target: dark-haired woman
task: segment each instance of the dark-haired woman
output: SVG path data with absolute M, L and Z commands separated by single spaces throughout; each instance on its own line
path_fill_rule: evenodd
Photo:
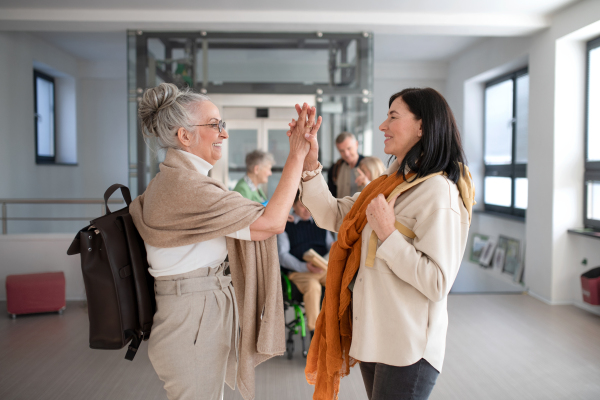
M 379 127 L 384 134 L 385 152 L 396 159 L 383 175 L 369 184 L 361 193 L 340 199 L 332 197 L 320 172 L 316 140 L 311 141 L 311 150 L 305 161 L 300 198 L 320 227 L 340 233 L 330 252 L 326 296 L 310 349 L 306 370 L 307 381 L 316 385 L 314 399 L 333 399 L 338 395 L 340 378 L 349 373 L 349 369 L 358 360 L 369 400 L 423 400 L 429 397 L 443 364 L 447 326 L 447 297 L 458 271 L 467 241 L 474 192 L 454 117 L 444 98 L 435 89 L 405 89 L 391 97 L 387 119 Z

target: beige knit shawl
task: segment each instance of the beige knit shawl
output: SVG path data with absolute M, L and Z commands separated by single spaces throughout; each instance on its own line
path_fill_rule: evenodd
M 221 182 L 201 174 L 184 155 L 175 150 L 169 149 L 164 162 L 160 164 L 160 171 L 147 187 L 145 193 L 135 199 L 130 206 L 130 213 L 141 236 L 146 243 L 156 247 L 167 248 L 187 245 L 225 236 L 247 227 L 264 213 L 264 207 L 260 204 L 243 198 L 239 193 L 230 191 Z M 274 236 L 264 241 L 248 241 L 226 238 L 231 273 L 237 299 L 241 326 L 240 349 L 237 378 L 240 394 L 247 400 L 255 399 L 254 367 L 272 357 L 285 353 L 285 332 L 282 295 L 276 237 Z

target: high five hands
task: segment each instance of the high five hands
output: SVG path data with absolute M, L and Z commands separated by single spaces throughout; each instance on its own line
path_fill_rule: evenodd
M 286 132 L 288 137 L 297 132 L 304 134 L 304 138 L 310 143 L 310 149 L 304 161 L 304 171 L 312 171 L 318 168 L 318 147 L 317 134 L 322 122 L 322 118 L 320 115 L 315 123 L 316 111 L 316 107 L 309 107 L 308 104 L 304 103 L 301 108 L 297 103 L 295 106 L 298 116 L 298 120 L 292 119 L 292 122 L 289 124 L 290 130 Z

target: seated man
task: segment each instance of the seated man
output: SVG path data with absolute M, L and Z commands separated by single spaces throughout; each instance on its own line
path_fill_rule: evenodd
M 309 263 L 302 261 L 303 254 L 311 248 L 323 257 L 327 254 L 334 240 L 331 232 L 325 230 L 318 227 L 313 220 L 310 213 L 300 201 L 298 191 L 293 206 L 293 221 L 287 222 L 285 231 L 278 235 L 278 249 L 281 268 L 289 271 L 288 277 L 298 288 L 303 295 L 308 329 L 313 333 L 320 307 L 322 288 L 326 282 L 326 272 Z
M 267 201 L 267 197 L 259 185 L 268 183 L 268 179 L 272 174 L 271 168 L 274 163 L 274 159 L 271 154 L 260 150 L 256 150 L 246 154 L 246 175 L 241 179 L 237 183 L 233 190 L 240 193 L 244 197 L 250 200 L 258 202 L 266 205 Z

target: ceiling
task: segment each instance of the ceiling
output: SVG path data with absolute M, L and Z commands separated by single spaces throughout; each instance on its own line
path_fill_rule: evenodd
M 375 61 L 431 61 L 446 60 L 484 37 L 529 35 L 548 26 L 552 14 L 579 1 L 572 0 L 379 0 L 367 3 L 362 0 L 305 0 L 301 3 L 276 0 L 172 0 L 168 2 L 161 0 L 0 0 L 0 31 L 27 31 L 81 59 L 92 61 L 123 58 L 126 50 L 126 30 L 260 31 L 347 32 L 367 31 L 375 33 Z
M 375 61 L 383 62 L 400 61 L 436 61 L 445 60 L 460 52 L 481 39 L 480 37 L 466 36 L 441 36 L 401 35 L 375 35 L 374 42 L 374 57 Z
M 324 11 L 387 12 L 409 12 L 428 13 L 433 11 L 441 13 L 495 13 L 518 14 L 534 14 L 545 15 L 553 12 L 557 9 L 574 2 L 571 0 L 418 0 L 379 0 L 367 3 L 362 0 L 305 0 L 301 2 L 287 2 L 279 0 L 222 0 L 218 1 L 196 0 L 172 0 L 168 2 L 161 0 L 1 0 L 0 8 L 33 9 L 128 9 L 205 10 L 252 10 L 256 11 L 279 10 L 289 11 L 300 10 L 313 12 Z
M 125 58 L 127 45 L 126 36 L 126 32 L 37 32 L 33 34 L 42 40 L 51 44 L 82 60 L 91 61 L 120 60 Z

